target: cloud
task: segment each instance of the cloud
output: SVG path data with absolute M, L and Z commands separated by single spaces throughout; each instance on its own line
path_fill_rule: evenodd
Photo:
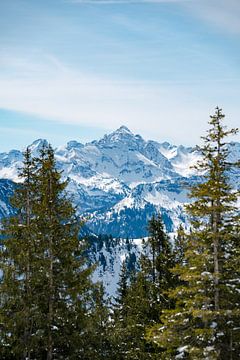
M 196 1 L 185 3 L 186 9 L 190 10 L 192 14 L 197 17 L 207 22 L 207 23 L 224 31 L 227 31 L 233 34 L 240 34 L 240 0 L 202 0 L 200 1 Z
M 77 124 L 81 126 L 91 126 L 102 127 L 111 130 L 125 124 L 135 131 L 153 138 L 166 139 L 176 142 L 196 143 L 199 136 L 205 128 L 209 113 L 218 103 L 221 107 L 224 103 L 219 103 L 220 99 L 224 98 L 222 93 L 215 92 L 215 96 L 207 95 L 194 87 L 184 84 L 149 82 L 136 82 L 122 81 L 92 75 L 69 69 L 57 59 L 52 56 L 45 56 L 45 62 L 29 66 L 30 60 L 22 61 L 15 60 L 18 71 L 18 76 L 0 75 L 0 107 L 6 109 L 28 113 L 47 119 L 55 120 L 59 124 Z M 211 92 L 211 86 L 205 84 L 207 90 Z M 12 69 L 15 63 L 12 59 Z
M 214 26 L 228 31 L 232 33 L 239 34 L 240 32 L 240 0 L 67 0 L 68 2 L 78 4 L 106 5 L 117 4 L 123 4 L 127 5 L 136 4 L 152 4 L 171 3 L 180 4 L 188 10 L 190 10 L 193 15 L 201 19 Z

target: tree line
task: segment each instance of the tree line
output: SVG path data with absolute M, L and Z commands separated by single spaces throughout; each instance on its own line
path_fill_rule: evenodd
M 149 222 L 149 238 L 143 242 L 143 250 L 137 270 L 131 269 L 123 261 L 116 298 L 107 299 L 103 285 L 93 283 L 91 277 L 94 267 L 88 267 L 86 255 L 89 245 L 86 239 L 80 239 L 79 234 L 82 223 L 66 193 L 67 181 L 63 181 L 57 168 L 52 147 L 44 145 L 38 157 L 33 157 L 29 148 L 24 155 L 24 163 L 19 175 L 23 180 L 16 188 L 12 201 L 16 214 L 2 221 L 0 244 L 0 358 L 4 360 L 36 359 L 131 360 L 160 359 L 168 360 L 179 359 L 231 360 L 240 358 L 240 225 L 237 204 L 239 190 L 234 190 L 227 175 L 239 165 L 239 161 L 234 163 L 229 161 L 231 150 L 227 137 L 237 133 L 237 129 L 228 130 L 223 124 L 224 116 L 221 109 L 217 108 L 210 118 L 208 131 L 198 149 L 202 156 L 195 168 L 202 172 L 201 181 L 188 190 L 192 201 L 186 208 L 191 226 L 187 229 L 180 225 L 173 242 L 168 236 L 160 214 L 156 214 Z

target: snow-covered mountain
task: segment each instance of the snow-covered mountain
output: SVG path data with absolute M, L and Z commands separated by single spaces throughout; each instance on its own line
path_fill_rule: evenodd
M 191 167 L 201 158 L 194 149 L 188 147 L 172 145 L 166 142 L 146 141 L 139 135 L 134 135 L 127 127 L 122 126 L 111 134 L 105 135 L 102 139 L 83 144 L 73 140 L 55 150 L 58 169 L 63 171 L 63 176 L 69 180 L 68 191 L 76 206 L 78 213 L 87 219 L 87 225 L 84 229 L 83 234 L 112 234 L 113 237 L 105 236 L 90 236 L 89 262 L 98 264 L 93 276 L 94 280 L 102 280 L 109 294 L 115 296 L 122 261 L 126 260 L 128 268 L 135 267 L 142 250 L 142 237 L 147 236 L 147 223 L 154 213 L 160 210 L 168 232 L 174 232 L 179 223 L 188 224 L 183 208 L 183 204 L 189 201 L 187 194 L 189 186 L 200 178 Z M 23 153 L 18 150 L 13 150 L 8 153 L 0 153 L 0 219 L 9 215 L 14 212 L 9 201 L 17 182 L 22 181 L 17 175 L 23 159 Z M 236 161 L 240 159 L 240 143 L 231 143 L 231 161 Z M 38 154 L 41 147 L 46 144 L 46 140 L 39 139 L 32 143 L 30 147 L 34 156 Z M 230 174 L 232 183 L 239 188 L 240 182 L 240 170 L 236 170 Z
M 82 144 L 76 141 L 71 141 L 55 150 L 58 168 L 63 171 L 63 176 L 69 180 L 68 190 L 76 206 L 79 213 L 88 219 L 88 227 L 95 233 L 107 233 L 117 237 L 139 238 L 147 235 L 147 223 L 150 217 L 157 211 L 161 211 L 164 220 L 168 231 L 172 232 L 180 222 L 186 222 L 183 206 L 188 200 L 187 189 L 191 183 L 197 179 L 197 175 L 191 167 L 199 160 L 200 156 L 198 152 L 188 147 L 172 145 L 166 142 L 146 141 L 139 135 L 134 135 L 125 125 L 98 140 L 86 144 Z M 8 153 L 0 153 L 0 179 L 5 179 L 0 182 L 0 192 L 1 196 L 0 209 L 0 215 L 4 215 L 11 210 L 8 200 L 7 186 L 9 186 L 9 195 L 14 184 L 10 181 L 17 182 L 22 180 L 18 178 L 18 171 L 24 155 L 18 150 L 13 150 Z M 35 156 L 47 140 L 38 139 L 29 146 Z M 236 160 L 240 158 L 240 143 L 232 143 L 231 160 Z M 234 184 L 239 184 L 240 170 L 231 174 L 231 179 Z

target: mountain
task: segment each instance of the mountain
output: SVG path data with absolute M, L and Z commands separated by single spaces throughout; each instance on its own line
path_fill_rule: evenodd
M 78 214 L 88 219 L 87 224 L 90 230 L 96 234 L 104 233 L 113 235 L 113 237 L 136 238 L 147 236 L 147 223 L 150 217 L 159 210 L 162 214 L 168 232 L 174 232 L 179 223 L 187 223 L 183 208 L 183 204 L 189 201 L 187 194 L 187 188 L 200 176 L 191 168 L 200 158 L 199 152 L 190 147 L 172 145 L 167 142 L 160 143 L 151 140 L 146 141 L 139 135 L 133 134 L 125 125 L 98 140 L 83 144 L 74 140 L 56 149 L 57 168 L 63 172 L 63 177 L 69 180 L 68 190 L 77 208 Z M 20 150 L 12 150 L 8 153 L 0 153 L 0 180 L 0 193 L 2 194 L 0 206 L 0 217 L 12 211 L 8 197 L 12 190 L 15 182 L 22 181 L 18 177 L 18 170 L 22 163 L 23 155 Z M 29 145 L 35 157 L 38 153 L 42 146 L 47 144 L 47 140 L 39 139 Z M 238 160 L 240 156 L 240 143 L 231 143 L 231 160 Z M 240 170 L 235 170 L 230 176 L 233 184 L 239 184 Z
M 161 212 L 167 231 L 172 234 L 180 223 L 187 225 L 187 219 L 183 209 L 184 203 L 188 202 L 188 188 L 202 177 L 191 168 L 200 158 L 199 152 L 189 147 L 172 145 L 167 142 L 146 141 L 139 135 L 134 135 L 125 125 L 120 128 L 98 140 L 85 144 L 73 140 L 55 150 L 58 169 L 63 172 L 63 177 L 69 181 L 68 190 L 69 194 L 73 200 L 79 214 L 87 219 L 87 226 L 83 227 L 82 235 L 88 235 L 90 240 L 90 248 L 88 252 L 88 257 L 91 264 L 98 263 L 93 276 L 94 280 L 102 280 L 109 295 L 115 296 L 122 261 L 125 260 L 129 269 L 135 267 L 142 250 L 142 243 L 141 238 L 148 235 L 147 226 L 148 221 L 157 211 Z M 21 166 L 24 154 L 18 150 L 12 150 L 7 153 L 0 153 L 0 218 L 11 215 L 14 211 L 10 203 L 10 198 L 17 183 L 21 181 L 18 175 L 18 170 Z M 236 161 L 240 159 L 240 144 L 236 142 L 230 144 L 231 150 L 230 161 Z M 38 139 L 29 146 L 36 157 L 42 147 L 47 144 L 47 140 Z M 229 174 L 231 182 L 239 188 L 240 168 Z M 113 234 L 111 236 L 94 234 Z

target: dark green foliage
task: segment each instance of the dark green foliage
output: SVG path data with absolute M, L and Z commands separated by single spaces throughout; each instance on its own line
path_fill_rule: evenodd
M 181 223 L 177 231 L 177 235 L 174 240 L 174 250 L 175 264 L 183 265 L 184 264 L 184 260 L 187 242 L 187 237 L 184 230 L 183 225 L 182 227 Z
M 172 274 L 171 269 L 174 264 L 174 259 L 170 242 L 170 240 L 165 231 L 163 222 L 161 217 L 158 213 L 157 217 L 153 216 L 149 223 L 149 238 L 147 244 L 149 251 L 148 258 L 149 256 L 149 266 L 151 266 L 152 282 L 156 288 L 157 293 L 162 295 L 168 288 L 172 286 L 174 282 L 174 278 Z M 163 303 L 169 301 L 161 299 Z M 164 307 L 169 305 L 165 303 Z M 147 259 L 145 256 L 145 262 Z
M 191 229 L 187 234 L 180 224 L 173 249 L 164 228 L 171 230 L 172 226 L 166 214 L 153 216 L 148 224 L 149 238 L 145 242 L 140 262 L 136 264 L 136 255 L 131 252 L 132 241 L 126 238 L 126 249 L 128 253 L 122 267 L 116 299 L 112 307 L 104 295 L 103 285 L 91 283 L 92 264 L 96 258 L 96 253 L 101 252 L 99 262 L 104 270 L 107 264 L 102 249 L 113 253 L 113 247 L 121 245 L 121 239 L 105 235 L 89 236 L 89 244 L 83 239 L 79 240 L 79 233 L 82 223 L 75 215 L 75 211 L 65 193 L 66 185 L 56 167 L 53 149 L 44 145 L 38 158 L 32 159 L 30 149 L 26 150 L 24 163 L 20 173 L 23 182 L 17 186 L 12 201 L 15 212 L 2 222 L 0 250 L 0 358 L 4 360 L 32 359 L 133 360 L 161 359 L 168 360 L 183 359 L 236 360 L 240 356 L 240 241 L 239 214 L 235 205 L 240 192 L 233 190 L 228 181 L 228 172 L 240 163 L 229 163 L 229 144 L 225 142 L 226 136 L 237 133 L 236 129 L 228 131 L 222 124 L 223 114 L 218 108 L 210 120 L 210 127 L 202 147 L 197 147 L 203 158 L 196 167 L 203 172 L 201 178 L 191 190 L 192 203 L 186 207 L 191 221 Z M 128 210 L 128 231 L 134 231 L 135 222 L 130 219 L 132 210 Z M 144 215 L 148 217 L 152 209 Z
M 161 318 L 163 324 L 159 329 L 159 325 L 152 329 L 150 336 L 160 346 L 164 348 L 163 359 L 174 359 L 178 356 L 187 359 L 237 359 L 240 353 L 239 330 L 240 317 L 239 304 L 240 300 L 239 271 L 239 219 L 236 212 L 235 204 L 238 193 L 232 189 L 228 182 L 227 171 L 238 164 L 230 164 L 228 160 L 229 150 L 225 138 L 229 135 L 237 133 L 235 129 L 229 131 L 222 125 L 223 113 L 217 108 L 210 121 L 210 128 L 204 140 L 204 145 L 198 149 L 202 153 L 203 159 L 196 168 L 205 171 L 204 180 L 192 188 L 191 195 L 194 201 L 186 208 L 191 217 L 192 227 L 184 247 L 176 266 L 172 271 L 179 277 L 180 283 L 176 288 L 168 292 L 168 296 L 176 302 L 175 309 L 165 310 Z M 177 247 L 185 236 L 182 231 L 178 238 Z
M 32 326 L 32 297 L 35 296 L 33 287 L 34 279 L 32 275 L 35 264 L 33 260 L 33 253 L 34 249 L 33 240 L 33 230 L 35 226 L 32 213 L 33 201 L 33 195 L 35 192 L 35 187 L 32 174 L 35 165 L 30 156 L 30 151 L 27 149 L 25 156 L 24 166 L 19 176 L 24 180 L 23 184 L 18 187 L 12 200 L 12 205 L 18 209 L 16 216 L 6 219 L 3 224 L 0 260 L 3 273 L 1 280 L 1 306 L 0 311 L 2 352 L 4 357 L 19 356 L 28 356 L 28 347 L 31 347 L 35 340 L 30 333 Z
M 110 336 L 110 331 L 112 323 L 110 317 L 110 301 L 105 299 L 104 287 L 100 284 L 94 288 L 95 289 L 93 293 L 93 302 L 92 306 L 93 310 L 89 316 L 89 320 L 87 326 L 87 331 L 88 337 L 84 352 L 81 356 L 81 359 L 91 359 L 95 360 L 108 359 L 112 359 L 113 350 L 111 341 Z
M 169 269 L 173 266 L 173 255 L 169 240 L 164 230 L 164 226 L 160 214 L 149 221 L 149 232 L 150 236 L 144 247 L 146 252 L 142 256 L 140 262 L 140 271 L 129 273 L 128 269 L 125 262 L 123 264 L 119 285 L 114 314 L 114 320 L 113 341 L 117 359 L 159 359 L 159 349 L 153 344 L 146 340 L 146 328 L 159 322 L 159 316 L 161 312 L 165 307 L 170 308 L 171 302 L 166 295 L 166 290 L 174 284 L 174 277 Z
M 78 235 L 81 223 L 75 216 L 75 212 L 64 191 L 66 183 L 61 181 L 61 174 L 57 171 L 51 146 L 42 148 L 40 158 L 32 160 L 29 149 L 25 154 L 25 161 L 20 175 L 23 179 L 22 185 L 17 189 L 13 198 L 13 204 L 18 210 L 17 215 L 6 220 L 3 225 L 0 264 L 3 274 L 1 281 L 0 323 L 1 358 L 28 359 L 72 359 L 81 358 L 87 346 L 88 334 L 87 334 L 93 287 L 90 280 L 91 269 L 86 268 L 83 254 L 86 244 L 78 239 Z

